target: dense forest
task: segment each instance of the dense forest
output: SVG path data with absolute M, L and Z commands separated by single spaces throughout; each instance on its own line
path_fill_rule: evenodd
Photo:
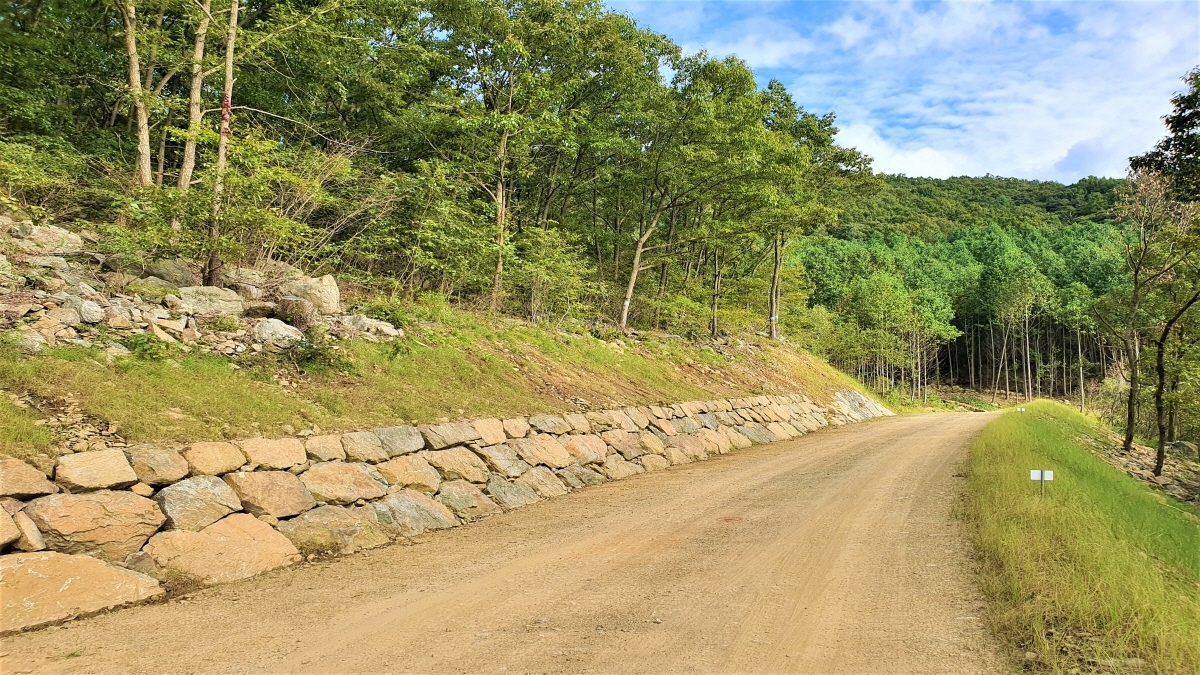
M 778 81 L 761 86 L 744 61 L 692 53 L 589 0 L 120 0 L 15 0 L 0 15 L 0 199 L 33 215 L 99 231 L 103 250 L 198 261 L 209 285 L 221 285 L 224 267 L 277 260 L 340 276 L 372 312 L 394 317 L 391 308 L 432 293 L 470 307 L 598 333 L 658 329 L 698 339 L 756 333 L 805 345 L 888 396 L 927 400 L 931 386 L 962 385 L 993 401 L 1052 396 L 1092 403 L 1116 424 L 1160 442 L 1200 437 L 1200 368 L 1196 216 L 1200 74 L 1189 75 L 1190 91 L 1177 97 L 1166 141 L 1136 161 L 1130 180 L 1088 179 L 1072 185 L 988 177 L 934 180 L 876 175 L 867 156 L 838 144 L 834 114 L 806 110 Z

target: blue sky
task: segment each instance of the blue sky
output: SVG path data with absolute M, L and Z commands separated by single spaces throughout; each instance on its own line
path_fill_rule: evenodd
M 873 156 L 877 170 L 914 176 L 995 175 L 1073 182 L 1088 175 L 1123 176 L 1129 156 L 1145 151 L 1164 134 L 1161 117 L 1170 110 L 1169 96 L 1182 87 L 1180 77 L 1200 63 L 1200 0 L 1165 2 L 990 2 L 790 1 L 608 0 L 608 7 L 633 16 L 641 26 L 669 36 L 689 53 L 703 49 L 715 56 L 737 55 L 749 63 L 764 85 L 771 77 L 784 82 L 800 104 L 813 112 L 836 112 L 842 141 Z

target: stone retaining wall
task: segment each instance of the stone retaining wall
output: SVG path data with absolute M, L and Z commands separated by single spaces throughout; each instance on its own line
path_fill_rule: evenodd
M 157 596 L 163 592 L 159 581 L 190 580 L 208 584 L 237 580 L 314 556 L 343 554 L 467 522 L 595 484 L 704 459 L 750 445 L 789 439 L 820 428 L 894 414 L 858 392 L 844 391 L 823 407 L 800 395 L 777 395 L 504 419 L 481 419 L 318 436 L 196 443 L 177 449 L 150 445 L 67 454 L 58 459 L 51 476 L 19 460 L 0 457 L 0 545 L 11 553 L 0 556 L 0 632 L 23 629 Z

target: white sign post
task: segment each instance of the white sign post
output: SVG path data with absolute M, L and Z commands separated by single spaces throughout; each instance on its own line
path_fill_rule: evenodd
M 1048 481 L 1052 481 L 1054 473 L 1052 470 L 1039 470 L 1035 469 L 1030 471 L 1030 480 L 1039 481 L 1040 483 L 1041 496 L 1044 496 L 1045 488 L 1045 483 Z

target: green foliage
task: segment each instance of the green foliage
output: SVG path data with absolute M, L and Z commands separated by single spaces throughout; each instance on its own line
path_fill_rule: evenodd
M 205 329 L 216 332 L 233 332 L 241 329 L 241 323 L 236 317 L 230 316 L 217 316 L 203 321 L 202 325 Z
M 148 333 L 130 335 L 125 341 L 125 345 L 136 358 L 147 360 L 161 360 L 170 355 L 171 350 L 169 344 Z
M 304 373 L 322 373 L 331 372 L 350 373 L 354 371 L 354 363 L 337 343 L 329 337 L 324 325 L 316 324 L 305 331 L 303 340 L 286 351 L 288 359 Z

